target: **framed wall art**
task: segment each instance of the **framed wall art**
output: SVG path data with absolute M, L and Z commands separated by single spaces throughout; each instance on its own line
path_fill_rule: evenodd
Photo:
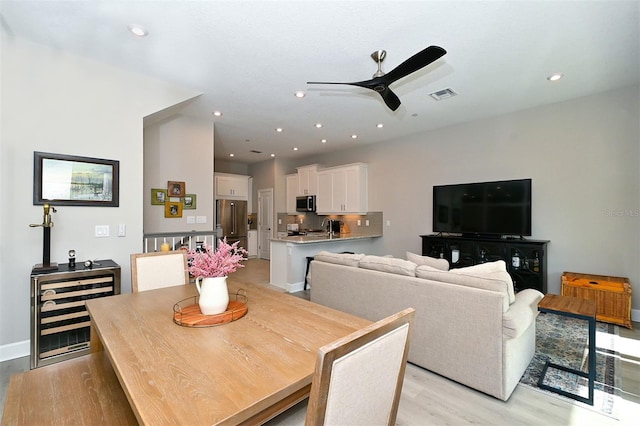
M 185 182 L 175 181 L 168 181 L 168 186 L 167 190 L 169 198 L 170 197 L 184 197 L 186 192 L 186 187 Z
M 151 190 L 151 204 L 154 205 L 164 205 L 165 203 L 168 199 L 167 194 L 167 190 L 165 189 L 153 188 Z
M 197 199 L 196 194 L 186 194 L 182 199 L 183 209 L 196 209 L 196 203 Z
M 119 161 L 34 151 L 34 159 L 33 205 L 40 205 L 50 203 L 55 205 L 78 206 L 96 206 L 119 207 Z
M 167 201 L 165 204 L 165 218 L 181 218 L 183 210 L 182 203 L 180 202 Z

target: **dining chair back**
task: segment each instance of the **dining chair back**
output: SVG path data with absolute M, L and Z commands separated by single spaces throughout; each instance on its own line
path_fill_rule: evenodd
M 177 251 L 143 253 L 131 254 L 130 258 L 131 262 L 131 272 L 132 292 L 138 292 L 184 284 L 189 282 L 188 264 L 186 252 L 183 250 L 175 250 Z
M 414 308 L 408 308 L 340 339 L 319 349 L 310 394 L 305 425 L 309 426 L 346 424 L 353 425 L 395 425 L 396 416 L 402 388 L 415 312 Z

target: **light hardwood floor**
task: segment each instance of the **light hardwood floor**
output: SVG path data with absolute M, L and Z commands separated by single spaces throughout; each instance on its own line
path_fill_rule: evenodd
M 508 402 L 503 402 L 411 364 L 407 368 L 397 422 L 398 425 L 453 425 L 470 424 L 493 425 L 612 425 L 637 424 L 637 414 L 640 410 L 640 323 L 634 323 L 634 330 L 620 328 L 620 366 L 622 374 L 622 382 L 618 403 L 619 419 L 616 420 L 598 413 L 582 404 L 572 402 L 552 396 L 532 388 L 518 385 Z M 246 262 L 246 267 L 235 272 L 231 279 L 269 286 L 269 261 L 253 259 Z M 0 407 L 4 406 L 6 388 L 11 374 L 29 369 L 28 357 L 0 363 Z M 269 425 L 303 425 L 307 402 L 304 401 L 271 421 Z M 294 295 L 308 299 L 308 290 Z

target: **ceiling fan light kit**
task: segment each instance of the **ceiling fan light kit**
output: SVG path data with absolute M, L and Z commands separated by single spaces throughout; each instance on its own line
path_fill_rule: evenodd
M 371 54 L 372 59 L 378 64 L 378 69 L 372 79 L 358 82 L 307 82 L 307 84 L 332 84 L 349 85 L 366 88 L 378 92 L 387 106 L 393 111 L 397 110 L 401 103 L 400 99 L 397 96 L 389 87 L 389 85 L 402 78 L 432 63 L 447 53 L 444 49 L 438 46 L 429 46 L 411 57 L 386 74 L 382 70 L 382 63 L 386 57 L 386 50 L 377 50 Z

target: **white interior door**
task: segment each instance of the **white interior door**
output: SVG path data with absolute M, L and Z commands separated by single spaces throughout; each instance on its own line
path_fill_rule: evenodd
M 258 258 L 270 260 L 270 239 L 273 235 L 273 188 L 263 189 L 258 191 L 258 238 L 259 236 Z

